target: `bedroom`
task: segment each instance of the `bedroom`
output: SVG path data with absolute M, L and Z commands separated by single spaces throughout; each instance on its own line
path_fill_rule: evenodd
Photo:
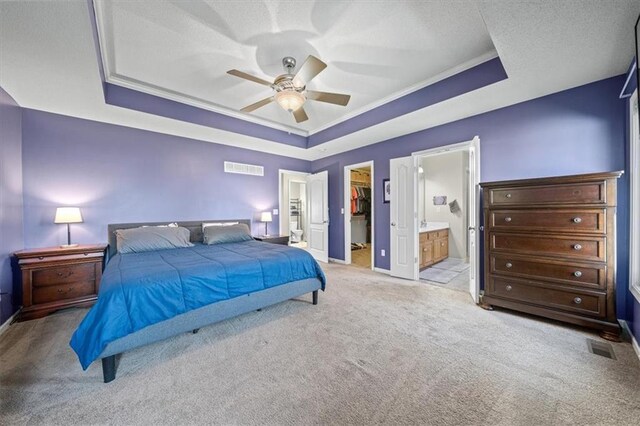
M 637 281 L 637 202 L 634 103 L 636 99 L 635 26 L 640 10 L 639 1 L 299 2 L 121 2 L 115 1 L 0 2 L 0 386 L 2 423 L 176 423 L 269 424 L 296 423 L 637 424 L 640 395 L 640 361 L 636 352 L 640 329 Z M 523 314 L 522 306 L 482 310 L 469 295 L 402 277 L 402 256 L 414 275 L 415 245 L 399 245 L 392 228 L 392 211 L 411 202 L 413 193 L 393 191 L 399 173 L 391 161 L 405 159 L 410 170 L 418 152 L 471 141 L 479 139 L 479 183 L 622 171 L 612 204 L 584 207 L 616 218 L 616 228 L 592 231 L 584 240 L 615 242 L 615 259 L 577 261 L 616 272 L 615 278 L 597 276 L 599 288 L 573 288 L 586 306 L 594 294 L 615 305 L 614 318 L 573 324 L 562 318 Z M 166 339 L 126 350 L 102 364 L 96 359 L 85 372 L 69 342 L 96 297 L 65 297 L 72 285 L 56 281 L 45 296 L 74 305 L 26 319 L 25 280 L 16 254 L 74 243 L 95 246 L 93 288 L 113 285 L 114 264 L 99 250 L 114 238 L 110 224 L 166 225 L 175 222 L 188 230 L 197 247 L 174 249 L 195 252 L 204 239 L 202 222 L 237 223 L 237 235 L 263 239 L 232 244 L 260 244 L 259 257 L 299 253 L 305 265 L 314 264 L 326 275 L 326 291 L 313 296 L 322 283 L 295 284 L 291 293 L 234 307 L 212 325 L 189 323 Z M 371 269 L 347 267 L 345 173 L 350 166 L 372 163 Z M 307 247 L 286 247 L 292 231 L 281 233 L 285 208 L 281 174 L 292 172 L 304 178 L 306 209 L 301 238 Z M 304 72 L 304 119 L 285 110 L 301 97 L 275 100 L 273 78 L 304 70 L 310 56 L 327 65 L 320 73 Z M 485 291 L 486 258 L 496 254 L 484 246 L 485 193 L 477 193 L 478 289 Z M 82 223 L 54 223 L 58 207 L 78 207 Z M 622 343 L 600 338 L 597 326 L 620 328 Z M 165 310 L 144 300 L 141 315 Z M 240 110 L 272 96 L 273 101 L 249 112 Z M 250 81 L 230 72 L 237 69 L 264 82 Z M 282 65 L 285 57 L 296 58 L 292 72 Z M 322 99 L 317 91 L 349 95 Z M 84 249 L 70 248 L 67 256 L 84 255 Z M 419 234 L 409 219 L 406 235 Z M 616 360 L 591 352 L 609 352 Z M 208 230 L 220 237 L 227 230 Z M 219 250 L 224 243 L 201 249 Z

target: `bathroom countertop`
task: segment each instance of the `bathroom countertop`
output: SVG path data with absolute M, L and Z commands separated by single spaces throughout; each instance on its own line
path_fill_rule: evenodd
M 450 227 L 448 222 L 428 222 L 424 225 L 420 226 L 419 231 L 421 233 L 435 231 L 447 229 Z

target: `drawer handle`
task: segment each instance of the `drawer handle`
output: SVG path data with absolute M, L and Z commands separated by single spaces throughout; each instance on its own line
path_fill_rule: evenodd
M 579 244 L 575 244 L 574 246 L 573 244 L 573 249 L 577 251 L 581 250 L 582 248 L 583 247 Z
M 58 291 L 57 289 L 58 293 L 66 293 L 70 292 L 73 288 L 71 287 L 66 290 L 66 291 L 62 289 L 58 289 Z
M 583 220 L 579 217 L 574 217 L 572 221 L 577 224 L 581 223 L 582 221 Z
M 582 303 L 582 299 L 579 297 L 575 297 L 573 300 L 574 303 L 576 304 L 580 304 Z
M 505 222 L 511 222 L 512 220 L 512 218 L 510 217 L 505 217 Z
M 580 277 L 582 276 L 582 272 L 580 271 L 575 271 L 573 274 L 574 276 L 579 278 Z
M 39 260 L 43 260 L 45 258 L 43 256 L 39 256 L 38 258 Z
M 57 273 L 58 277 L 62 277 L 67 278 L 73 275 L 73 271 L 70 271 L 65 274 L 66 273 L 59 272 Z
M 508 291 L 511 291 L 512 290 L 512 286 L 510 285 L 508 285 L 504 288 Z
M 512 197 L 511 193 L 507 193 L 506 196 L 506 198 L 510 198 L 509 199 Z
M 505 268 L 512 268 L 513 265 L 511 264 L 513 263 L 507 262 L 505 266 L 507 267 Z

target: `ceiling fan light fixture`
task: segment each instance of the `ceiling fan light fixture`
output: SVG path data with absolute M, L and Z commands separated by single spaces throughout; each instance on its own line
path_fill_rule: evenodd
M 274 97 L 276 101 L 281 107 L 287 111 L 292 112 L 297 110 L 304 104 L 306 100 L 305 96 L 301 93 L 297 91 L 293 90 L 283 90 L 276 93 Z

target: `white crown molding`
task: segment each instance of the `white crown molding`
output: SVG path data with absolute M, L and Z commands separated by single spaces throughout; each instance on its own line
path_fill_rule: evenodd
M 163 88 L 135 79 L 117 74 L 115 70 L 113 47 L 105 29 L 107 19 L 103 13 L 103 8 L 97 3 L 104 3 L 100 0 L 94 0 L 93 6 L 96 22 L 101 61 L 106 82 L 112 84 L 192 106 L 246 121 L 305 137 L 309 136 L 308 131 L 240 112 L 202 99 Z
M 481 64 L 498 57 L 497 50 L 493 50 L 466 62 L 444 71 L 428 79 L 415 84 L 364 106 L 348 113 L 335 120 L 310 131 L 309 136 L 320 132 L 350 119 L 395 100 L 450 77 L 470 69 Z
M 474 67 L 497 57 L 498 53 L 495 49 L 452 68 L 444 71 L 428 79 L 422 81 L 363 106 L 342 116 L 337 119 L 309 131 L 252 115 L 240 112 L 212 102 L 166 88 L 157 86 L 129 77 L 118 74 L 115 70 L 113 47 L 106 32 L 107 18 L 103 12 L 103 7 L 97 4 L 109 4 L 100 0 L 94 0 L 94 9 L 103 70 L 106 82 L 112 84 L 148 94 L 239 119 L 305 137 L 315 134 L 416 91 Z

